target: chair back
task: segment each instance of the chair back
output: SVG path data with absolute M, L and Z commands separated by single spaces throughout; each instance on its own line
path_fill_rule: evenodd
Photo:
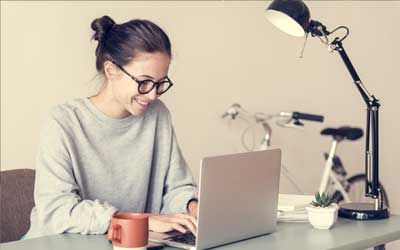
M 34 206 L 34 192 L 35 170 L 29 169 L 19 169 L 15 170 L 0 171 L 0 243 L 18 240 L 28 231 L 30 224 L 30 215 L 31 211 Z

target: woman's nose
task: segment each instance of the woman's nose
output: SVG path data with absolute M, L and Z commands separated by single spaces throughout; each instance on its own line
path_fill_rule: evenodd
M 153 100 L 157 99 L 156 87 L 154 87 L 150 92 L 146 94 L 146 96 L 148 99 L 153 101 Z

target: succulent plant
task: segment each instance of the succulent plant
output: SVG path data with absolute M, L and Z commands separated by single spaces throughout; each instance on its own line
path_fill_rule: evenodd
M 333 195 L 330 194 L 326 192 L 323 192 L 321 195 L 318 191 L 315 195 L 315 201 L 312 201 L 311 204 L 312 205 L 316 207 L 327 207 L 332 204 L 334 200 Z

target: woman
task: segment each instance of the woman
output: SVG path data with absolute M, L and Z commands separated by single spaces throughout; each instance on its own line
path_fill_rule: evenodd
M 153 214 L 149 218 L 149 229 L 156 232 L 166 232 L 174 229 L 183 232 L 189 230 L 195 233 L 197 208 L 196 189 L 193 179 L 178 146 L 172 125 L 169 111 L 158 98 L 173 86 L 167 75 L 171 59 L 171 45 L 168 37 L 161 28 L 147 20 L 133 20 L 118 25 L 107 15 L 93 21 L 91 26 L 95 33 L 92 37 L 99 42 L 96 51 L 96 68 L 105 80 L 98 94 L 92 97 L 74 100 L 54 108 L 41 136 L 36 166 L 35 195 L 35 205 L 31 214 L 31 226 L 25 238 L 30 238 L 53 234 L 67 233 L 102 234 L 107 231 L 112 215 L 118 211 L 145 212 Z

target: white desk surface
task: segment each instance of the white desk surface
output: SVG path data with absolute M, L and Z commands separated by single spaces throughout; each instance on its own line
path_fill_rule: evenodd
M 363 249 L 400 239 L 400 216 L 392 215 L 389 219 L 373 221 L 356 221 L 345 219 L 339 219 L 337 223 L 329 230 L 321 230 L 313 229 L 309 223 L 278 223 L 277 231 L 271 234 L 258 237 L 214 248 L 215 249 L 234 250 L 257 249 L 263 249 L 286 250 L 292 249 L 301 250 L 314 250 Z M 90 249 L 97 250 L 112 250 L 112 246 L 108 241 L 105 235 L 61 234 L 28 240 L 18 241 L 0 244 L 0 250 L 86 250 Z M 176 248 L 163 248 L 169 250 Z

